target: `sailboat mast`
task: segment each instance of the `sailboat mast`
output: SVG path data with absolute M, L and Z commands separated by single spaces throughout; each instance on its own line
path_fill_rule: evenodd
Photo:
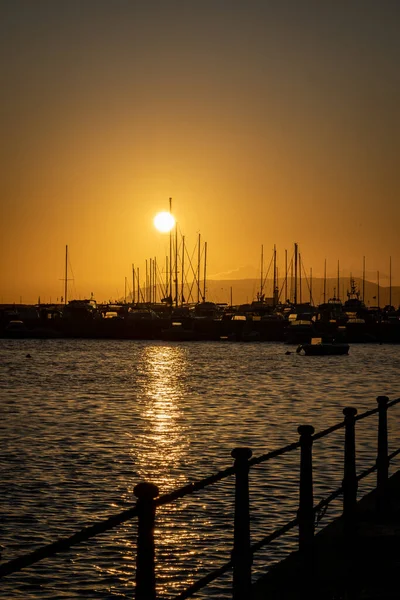
M 136 265 L 132 264 L 132 304 L 135 304 L 135 266 Z
M 154 290 L 153 295 L 153 300 L 155 304 L 157 301 L 157 258 L 155 257 L 154 256 L 153 263 L 154 268 L 153 281 Z
M 145 263 L 145 302 L 148 302 L 148 287 L 149 289 L 148 280 L 148 263 L 146 258 Z
M 391 257 L 390 255 L 389 266 L 389 306 L 392 306 L 392 268 Z
M 273 306 L 275 307 L 277 303 L 277 277 L 276 256 L 276 246 L 274 243 L 273 258 Z
M 172 299 L 172 228 L 169 233 L 169 294 Z M 169 211 L 171 215 L 172 213 L 172 198 L 169 198 Z
M 300 304 L 302 304 L 302 283 L 301 264 L 301 255 L 299 252 L 299 292 Z
M 340 298 L 340 286 L 339 288 L 340 281 L 340 277 L 339 272 L 340 274 L 339 267 L 339 261 L 338 259 L 337 276 L 337 295 L 338 301 Z
M 363 272 L 362 289 L 362 299 L 364 303 L 365 301 L 365 255 L 363 258 Z
M 198 235 L 198 258 L 197 277 L 197 301 L 199 304 L 200 300 L 200 260 L 201 256 L 200 251 L 200 238 L 201 240 L 200 233 Z
M 380 288 L 379 273 L 379 269 L 377 272 L 377 294 L 378 308 L 380 308 Z
M 182 236 L 182 251 L 181 266 L 182 270 L 181 277 L 181 306 L 183 306 L 184 302 L 184 268 L 185 248 L 185 236 Z
M 326 303 L 326 260 L 325 258 L 324 265 L 324 280 L 323 291 L 323 295 L 324 303 Z
M 287 303 L 288 299 L 288 270 L 287 249 L 285 249 L 285 304 Z
M 206 298 L 206 273 L 207 253 L 207 242 L 205 242 L 204 249 L 204 273 L 203 292 L 203 302 L 205 302 Z
M 68 283 L 68 245 L 66 245 L 65 264 L 65 281 L 64 300 L 64 304 L 67 305 L 67 301 Z
M 296 242 L 294 245 L 295 252 L 294 271 L 294 303 L 296 306 L 297 302 L 297 271 L 298 263 L 297 265 L 298 257 L 298 246 Z
M 263 289 L 263 260 L 264 262 L 263 253 L 263 245 L 261 245 L 261 257 L 260 276 L 260 300 L 262 299 Z
M 178 307 L 178 230 L 177 223 L 175 223 L 175 306 Z

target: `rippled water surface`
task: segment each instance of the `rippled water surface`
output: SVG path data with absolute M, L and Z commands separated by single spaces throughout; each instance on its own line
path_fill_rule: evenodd
M 355 406 L 359 412 L 376 407 L 376 396 L 386 395 L 393 399 L 400 395 L 399 367 L 400 345 L 353 345 L 347 357 L 307 357 L 296 354 L 293 347 L 277 343 L 189 342 L 185 343 L 65 340 L 0 340 L 1 445 L 0 450 L 0 521 L 2 560 L 7 561 L 135 504 L 133 488 L 142 479 L 157 483 L 161 494 L 232 465 L 231 449 L 248 445 L 256 456 L 298 440 L 297 426 L 311 423 L 317 432 L 341 420 L 344 406 Z M 232 545 L 233 479 L 228 480 L 158 510 L 156 534 L 158 596 L 170 599 L 190 583 L 229 560 Z M 34 599 L 45 598 L 134 598 L 134 592 L 136 519 L 64 554 L 3 579 L 0 597 Z M 253 543 L 295 516 L 298 497 L 298 452 L 253 468 L 250 475 Z M 314 443 L 316 502 L 341 484 L 343 430 Z M 357 423 L 358 467 L 371 466 L 375 458 L 377 416 Z M 278 560 L 295 546 L 295 531 L 266 551 L 261 551 L 254 564 L 254 577 L 266 570 L 267 560 Z M 390 451 L 400 446 L 397 425 L 400 413 L 396 406 L 389 416 Z M 206 597 L 229 598 L 229 576 L 212 585 Z M 331 507 L 324 519 L 335 516 L 341 505 Z M 366 491 L 374 484 L 373 475 L 359 490 Z

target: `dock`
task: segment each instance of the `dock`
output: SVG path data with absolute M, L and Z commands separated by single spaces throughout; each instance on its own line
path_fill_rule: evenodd
M 344 518 L 340 517 L 328 525 L 315 535 L 313 547 L 308 556 L 304 557 L 299 551 L 294 552 L 275 566 L 253 585 L 253 600 L 292 600 L 302 598 L 312 598 L 323 600 L 398 600 L 400 596 L 399 580 L 400 566 L 400 470 L 388 479 L 388 503 L 381 511 L 377 510 L 379 499 L 376 489 L 365 496 L 356 504 L 356 515 L 350 541 L 346 534 Z

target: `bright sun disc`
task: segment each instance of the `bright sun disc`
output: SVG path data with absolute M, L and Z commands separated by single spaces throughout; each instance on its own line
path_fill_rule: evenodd
M 175 225 L 175 220 L 173 216 L 168 212 L 160 212 L 155 216 L 154 221 L 154 225 L 158 231 L 165 233 L 170 231 Z

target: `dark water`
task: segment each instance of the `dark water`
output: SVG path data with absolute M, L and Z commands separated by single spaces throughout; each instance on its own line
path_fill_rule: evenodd
M 163 493 L 231 466 L 231 450 L 237 446 L 249 446 L 256 456 L 298 440 L 297 425 L 312 424 L 317 432 L 341 420 L 344 406 L 355 406 L 359 412 L 376 407 L 376 396 L 387 395 L 392 399 L 400 396 L 399 364 L 400 345 L 353 345 L 347 357 L 304 357 L 281 343 L 187 343 L 63 340 L 0 340 L 1 445 L 0 450 L 0 539 L 3 560 L 9 560 L 133 505 L 133 488 L 140 480 L 154 481 Z M 156 531 L 158 596 L 171 598 L 188 584 L 229 560 L 232 542 L 233 478 L 158 510 Z M 0 588 L 0 598 L 48 599 L 85 598 L 134 598 L 136 520 L 132 521 L 67 553 L 4 579 Z M 253 543 L 296 515 L 298 495 L 298 452 L 254 468 L 250 476 Z M 341 484 L 343 430 L 314 444 L 316 502 Z M 371 465 L 375 458 L 377 416 L 357 423 L 358 469 Z M 254 563 L 254 577 L 293 548 L 297 537 L 295 532 L 261 553 Z M 400 445 L 398 430 L 399 409 L 393 407 L 389 422 L 391 451 Z M 228 598 L 230 582 L 227 576 L 210 587 L 206 597 Z M 322 525 L 340 510 L 340 501 L 330 507 Z M 373 476 L 360 486 L 363 494 L 374 485 Z

